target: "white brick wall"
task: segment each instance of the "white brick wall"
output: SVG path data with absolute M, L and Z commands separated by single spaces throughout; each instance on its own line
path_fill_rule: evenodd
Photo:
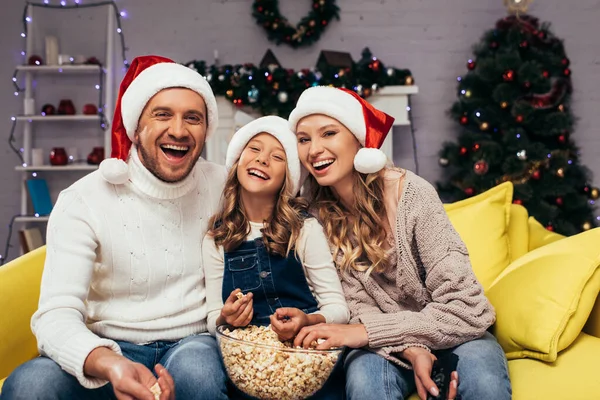
M 455 136 L 458 127 L 446 117 L 445 112 L 455 98 L 456 76 L 465 72 L 472 44 L 505 13 L 501 0 L 474 1 L 467 0 L 339 0 L 341 21 L 334 21 L 318 43 L 311 48 L 295 50 L 270 43 L 251 17 L 251 0 L 118 0 L 119 7 L 129 10 L 129 18 L 123 22 L 130 57 L 141 54 L 156 53 L 184 62 L 193 59 L 212 60 L 214 49 L 218 49 L 221 63 L 259 62 L 267 48 L 271 48 L 284 66 L 297 69 L 314 65 L 320 49 L 348 51 L 358 60 L 362 49 L 367 46 L 386 64 L 412 70 L 421 93 L 413 99 L 413 107 L 421 175 L 433 182 L 441 176 L 436 156 L 442 142 Z M 600 176 L 600 160 L 596 155 L 600 150 L 600 137 L 597 133 L 600 123 L 600 43 L 597 39 L 600 8 L 597 0 L 578 0 L 572 3 L 561 0 L 539 0 L 532 5 L 531 12 L 543 21 L 551 21 L 556 34 L 564 39 L 568 55 L 571 59 L 575 89 L 573 110 L 580 121 L 574 138 L 583 150 L 583 162 Z M 20 61 L 22 0 L 4 0 L 0 20 L 0 46 L 3 56 L 0 60 L 0 123 L 7 139 L 10 126 L 9 117 L 20 110 L 21 101 L 12 95 L 11 78 L 14 64 Z M 40 14 L 48 31 L 61 36 L 61 47 L 72 54 L 89 52 L 101 54 L 103 36 L 106 17 L 103 12 L 74 11 L 63 14 Z M 2 138 L 0 145 L 0 252 L 2 255 L 7 231 L 6 226 L 11 216 L 19 211 L 18 192 L 20 181 L 13 169 L 16 159 Z M 408 129 L 396 129 L 395 134 L 395 160 L 398 165 L 413 169 L 410 135 Z M 310 0 L 281 0 L 281 10 L 292 20 L 298 19 L 309 10 Z M 73 85 L 58 86 L 43 91 L 40 83 L 39 95 L 45 100 L 56 102 L 63 97 L 77 97 Z M 50 138 L 35 144 L 49 148 L 53 145 L 70 146 L 69 135 L 55 129 L 46 133 Z M 81 153 L 88 152 L 99 140 L 98 134 L 82 131 L 79 136 L 92 135 L 90 139 L 81 139 Z M 48 177 L 54 192 L 78 175 L 57 179 Z M 17 247 L 10 251 L 12 256 L 19 252 Z M 43 55 L 43 48 L 38 40 L 39 53 Z

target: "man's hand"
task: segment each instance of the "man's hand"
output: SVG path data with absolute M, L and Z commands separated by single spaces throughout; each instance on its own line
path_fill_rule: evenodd
M 417 392 L 421 400 L 426 400 L 428 392 L 435 396 L 439 396 L 439 390 L 431 378 L 431 373 L 433 368 L 433 364 L 436 359 L 435 355 L 424 349 L 419 347 L 410 347 L 403 351 L 401 355 L 404 358 L 409 361 L 413 368 Z M 453 400 L 457 397 L 458 375 L 457 371 L 453 371 L 451 375 L 451 380 L 448 393 L 448 400 Z
M 252 300 L 253 296 L 251 292 L 245 295 L 239 296 L 242 294 L 240 289 L 235 289 L 230 294 L 225 303 L 217 320 L 217 325 L 227 324 L 236 327 L 245 327 L 251 322 L 253 315 L 253 304 Z
M 136 363 L 119 354 L 105 347 L 100 347 L 93 350 L 88 356 L 84 364 L 84 373 L 90 376 L 106 380 L 110 382 L 118 400 L 156 400 L 150 389 L 150 388 L 158 382 L 162 393 L 159 400 L 173 400 L 175 395 L 173 380 L 164 367 L 157 365 L 155 369 L 160 378 L 157 380 L 150 370 L 140 363 Z
M 368 345 L 368 335 L 365 327 L 361 324 L 331 324 L 321 323 L 319 324 L 302 328 L 294 340 L 294 346 L 300 346 L 305 348 L 309 348 L 311 344 L 319 339 L 325 339 L 325 341 L 317 345 L 316 349 L 323 350 L 335 347 L 347 346 L 353 348 L 359 348 Z

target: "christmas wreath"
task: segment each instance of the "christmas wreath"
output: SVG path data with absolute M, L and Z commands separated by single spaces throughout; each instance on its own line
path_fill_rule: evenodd
M 257 23 L 263 27 L 267 32 L 269 40 L 276 42 L 278 44 L 285 43 L 295 48 L 303 46 L 308 46 L 317 41 L 332 19 L 335 18 L 339 20 L 339 9 L 336 4 L 335 0 L 313 0 L 312 9 L 295 27 L 290 23 L 287 18 L 280 13 L 279 8 L 278 0 L 255 0 L 253 4 L 253 15 Z

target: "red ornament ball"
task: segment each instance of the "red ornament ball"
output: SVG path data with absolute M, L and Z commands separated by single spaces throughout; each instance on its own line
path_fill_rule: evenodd
M 543 31 L 541 31 L 538 33 L 538 37 L 543 40 L 544 39 L 546 38 L 546 33 Z
M 570 76 L 571 74 L 571 70 L 568 68 L 566 68 L 563 72 L 565 76 Z
M 465 147 L 461 147 L 459 151 L 460 155 L 466 155 L 468 151 L 469 150 Z
M 538 180 L 541 178 L 541 172 L 538 170 L 537 170 L 533 172 L 531 176 L 533 179 Z
M 514 199 L 513 202 L 513 204 L 522 205 L 523 203 L 524 202 L 520 199 Z
M 565 144 L 567 140 L 566 135 L 562 134 L 558 137 L 558 139 L 559 143 L 564 144 Z
M 494 41 L 490 43 L 490 48 L 493 49 L 497 49 L 499 45 L 498 42 Z
M 526 48 L 524 49 L 528 48 L 529 43 L 525 40 L 523 40 L 520 44 L 519 46 L 522 48 Z
M 523 84 L 524 88 L 526 89 L 530 89 L 531 87 L 531 82 L 529 81 L 525 81 Z
M 468 117 L 466 116 L 462 116 L 460 119 L 460 124 L 465 125 L 468 123 Z
M 467 62 L 467 68 L 470 70 L 474 70 L 476 66 L 476 62 L 472 60 L 469 60 L 468 64 Z
M 542 75 L 544 78 L 548 78 L 550 74 L 549 75 L 549 71 L 544 70 L 542 73 Z
M 473 170 L 474 168 L 474 172 L 478 175 L 483 175 L 487 173 L 489 169 L 489 164 L 484 160 L 478 160 L 474 165 Z
M 511 82 L 514 80 L 515 74 L 513 70 L 507 70 L 502 76 L 504 81 L 507 82 Z
M 560 206 L 564 205 L 563 204 L 563 198 L 561 197 L 557 197 L 555 200 L 556 204 Z
M 521 115 L 517 115 L 516 118 L 515 117 L 517 123 L 522 123 L 524 121 L 524 117 Z
M 569 66 L 570 64 L 570 60 L 568 58 L 564 58 L 561 60 L 561 64 L 564 66 Z
M 552 232 L 554 231 L 554 227 L 550 224 L 549 223 L 546 227 L 547 230 Z
M 465 189 L 464 190 L 465 194 L 468 196 L 472 196 L 474 193 L 474 189 L 470 187 Z
M 480 144 L 476 143 L 477 144 L 474 144 L 472 148 L 473 152 L 475 152 L 479 150 L 480 148 Z

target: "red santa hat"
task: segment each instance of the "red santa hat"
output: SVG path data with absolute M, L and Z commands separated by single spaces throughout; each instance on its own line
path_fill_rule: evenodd
M 128 168 L 126 163 L 141 114 L 146 105 L 151 98 L 163 89 L 178 87 L 191 89 L 199 94 L 203 98 L 206 105 L 208 125 L 206 135 L 206 140 L 216 131 L 218 123 L 218 114 L 216 100 L 212 90 L 205 78 L 194 70 L 161 56 L 148 55 L 137 57 L 133 60 L 124 78 L 121 83 L 112 124 L 112 146 L 111 158 L 103 161 L 100 166 L 100 172 L 107 181 L 114 184 L 122 184 L 128 181 Z
M 292 190 L 295 195 L 298 191 L 300 186 L 301 174 L 301 165 L 298 154 L 296 135 L 290 129 L 287 120 L 277 116 L 264 116 L 250 122 L 235 132 L 230 141 L 227 150 L 225 165 L 228 171 L 232 168 L 233 164 L 237 161 L 249 141 L 255 136 L 263 132 L 268 133 L 275 137 L 282 145 L 286 154 L 287 165 L 291 180 L 293 184 Z
M 387 165 L 388 160 L 384 152 L 379 150 L 394 122 L 394 118 L 375 108 L 356 93 L 347 89 L 324 86 L 317 86 L 305 90 L 299 98 L 296 107 L 291 113 L 289 119 L 290 128 L 295 132 L 298 122 L 304 117 L 315 114 L 322 114 L 337 120 L 351 131 L 363 147 L 356 154 L 354 160 L 354 166 L 357 171 L 365 174 L 378 172 Z

